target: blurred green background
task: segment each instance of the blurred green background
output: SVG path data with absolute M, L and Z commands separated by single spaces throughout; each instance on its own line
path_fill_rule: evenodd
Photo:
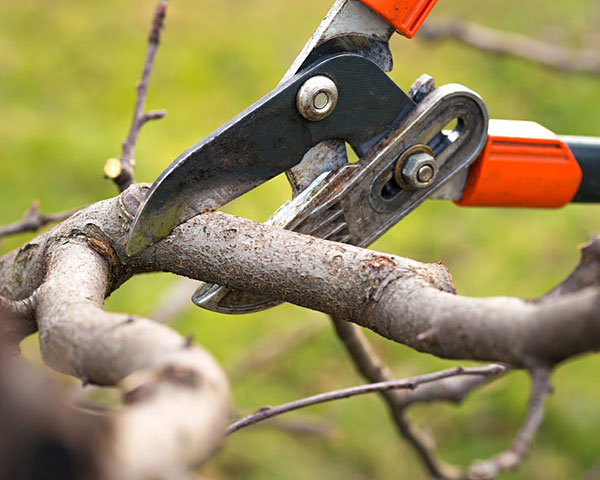
M 115 195 L 115 186 L 101 177 L 104 160 L 117 154 L 128 129 L 154 1 L 8 0 L 0 17 L 0 163 L 0 225 L 19 219 L 34 198 L 50 213 L 87 204 Z M 169 7 L 166 28 L 150 86 L 148 108 L 167 108 L 169 117 L 144 127 L 137 149 L 137 180 L 151 182 L 174 157 L 274 87 L 330 6 L 327 0 L 288 2 L 273 0 L 176 0 Z M 453 273 L 459 293 L 478 296 L 499 295 L 538 296 L 565 277 L 578 261 L 577 247 L 599 231 L 599 207 L 576 205 L 554 211 L 461 209 L 448 202 L 429 201 L 374 244 L 374 249 L 420 260 L 444 262 Z M 270 479 L 374 479 L 427 477 L 412 452 L 397 436 L 378 397 L 368 396 L 316 407 L 288 417 L 292 420 L 333 423 L 333 435 L 297 436 L 273 427 L 253 427 L 234 435 L 204 472 L 209 478 Z M 600 77 L 555 72 L 515 58 L 495 57 L 452 42 L 432 43 L 395 37 L 392 44 L 396 67 L 391 77 L 406 90 L 421 73 L 433 74 L 438 84 L 460 82 L 481 93 L 493 117 L 536 121 L 561 134 L 600 135 Z M 286 304 L 264 313 L 237 317 L 214 314 L 191 306 L 175 320 L 175 327 L 208 348 L 231 372 L 249 351 L 256 351 L 307 326 L 318 333 L 269 363 L 237 377 L 233 386 L 235 406 L 245 411 L 360 382 L 322 314 Z M 570 361 L 556 372 L 547 420 L 524 467 L 505 479 L 570 479 L 581 475 L 600 455 L 599 356 L 587 356 Z M 450 461 L 465 465 L 472 459 L 486 457 L 509 444 L 524 415 L 529 385 L 524 374 L 515 374 L 478 392 L 461 408 L 439 405 L 415 408 L 412 417 L 435 433 L 442 455 Z M 431 19 L 454 16 L 571 47 L 600 47 L 595 33 L 600 19 L 593 0 L 487 0 L 440 1 Z M 150 315 L 164 290 L 178 280 L 169 275 L 149 275 L 133 279 L 107 300 L 107 309 Z M 230 212 L 261 221 L 290 195 L 285 179 L 277 178 L 226 208 Z M 399 378 L 453 365 L 368 335 Z M 17 247 L 32 236 L 22 235 L 2 241 L 0 254 Z

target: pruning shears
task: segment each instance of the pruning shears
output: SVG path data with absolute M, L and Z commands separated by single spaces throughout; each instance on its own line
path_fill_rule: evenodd
M 279 208 L 266 223 L 331 240 L 366 247 L 428 198 L 449 199 L 462 206 L 483 206 L 556 208 L 571 202 L 600 202 L 600 139 L 587 137 L 561 137 L 534 122 L 489 120 L 487 109 L 481 97 L 463 85 L 451 84 L 436 88 L 432 78 L 423 74 L 406 93 L 385 74 L 393 68 L 388 41 L 395 31 L 412 39 L 438 0 L 337 0 L 276 88 L 175 159 L 154 182 L 133 223 L 127 245 L 128 254 L 135 254 L 168 235 L 176 226 L 201 213 L 216 209 L 281 173 L 286 172 L 294 197 Z M 280 301 L 212 284 L 202 284 L 192 298 L 197 305 L 222 313 L 245 313 L 262 310 Z M 360 161 L 348 164 L 346 142 L 356 153 Z

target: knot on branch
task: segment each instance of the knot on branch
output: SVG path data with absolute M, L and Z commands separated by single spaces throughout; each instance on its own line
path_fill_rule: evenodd
M 129 221 L 133 221 L 140 206 L 148 193 L 150 186 L 147 184 L 136 183 L 131 185 L 118 196 L 120 210 Z

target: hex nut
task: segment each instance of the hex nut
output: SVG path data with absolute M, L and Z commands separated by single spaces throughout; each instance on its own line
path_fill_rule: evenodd
M 395 181 L 403 188 L 409 190 L 414 190 L 426 188 L 432 185 L 436 178 L 439 169 L 433 152 L 427 145 L 415 145 L 407 150 L 400 156 L 395 169 Z

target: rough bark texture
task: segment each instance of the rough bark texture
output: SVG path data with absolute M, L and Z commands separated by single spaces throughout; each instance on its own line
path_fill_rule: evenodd
M 207 352 L 194 346 L 173 330 L 146 319 L 125 314 L 106 313 L 102 309 L 104 298 L 131 274 L 115 255 L 110 235 L 127 228 L 127 217 L 121 216 L 118 197 L 91 207 L 57 228 L 18 250 L 3 257 L 0 263 L 2 297 L 17 304 L 28 302 L 34 307 L 42 354 L 45 361 L 57 370 L 99 385 L 120 385 L 124 393 L 125 406 L 108 418 L 111 431 L 111 461 L 116 473 L 111 478 L 170 478 L 207 459 L 221 443 L 229 414 L 228 382 L 221 368 Z M 30 315 L 12 316 L 15 332 L 30 333 L 32 329 Z
M 174 475 L 207 459 L 221 443 L 228 416 L 228 386 L 223 372 L 208 353 L 190 343 L 169 328 L 139 317 L 102 311 L 103 299 L 133 275 L 153 271 L 163 271 L 272 296 L 345 319 L 368 328 L 389 339 L 441 357 L 500 362 L 531 370 L 550 366 L 574 355 L 600 348 L 600 288 L 598 284 L 598 238 L 584 249 L 583 263 L 562 286 L 534 302 L 513 298 L 476 299 L 456 296 L 450 274 L 442 264 L 428 264 L 298 234 L 217 212 L 203 214 L 176 228 L 170 236 L 133 258 L 125 255 L 125 240 L 131 221 L 148 187 L 137 183 L 116 198 L 94 204 L 19 249 L 0 258 L 0 333 L 14 344 L 37 328 L 40 333 L 40 344 L 45 361 L 58 370 L 101 385 L 120 385 L 124 391 L 125 407 L 108 417 L 113 437 L 112 459 L 122 478 L 147 478 L 151 475 Z M 427 398 L 430 394 L 425 391 L 396 400 Z M 453 396 L 436 386 L 438 397 Z
M 76 239 L 101 255 L 107 263 L 107 295 L 134 274 L 152 271 L 165 271 L 250 291 L 272 295 L 298 305 L 321 311 L 366 327 L 389 339 L 441 357 L 500 362 L 526 368 L 541 364 L 553 364 L 576 354 L 597 350 L 600 346 L 600 286 L 585 281 L 581 290 L 570 289 L 563 295 L 549 295 L 535 302 L 512 298 L 472 298 L 457 296 L 447 269 L 441 264 L 424 264 L 411 260 L 282 230 L 219 212 L 203 214 L 176 228 L 170 236 L 135 257 L 128 258 L 125 253 L 125 238 L 131 218 L 148 186 L 134 185 L 119 197 L 101 202 L 79 213 L 54 230 L 0 259 L 0 273 L 5 280 L 0 287 L 0 295 L 12 300 L 22 300 L 31 296 L 44 279 L 47 255 L 55 250 L 59 244 Z M 598 239 L 587 248 L 595 250 Z

